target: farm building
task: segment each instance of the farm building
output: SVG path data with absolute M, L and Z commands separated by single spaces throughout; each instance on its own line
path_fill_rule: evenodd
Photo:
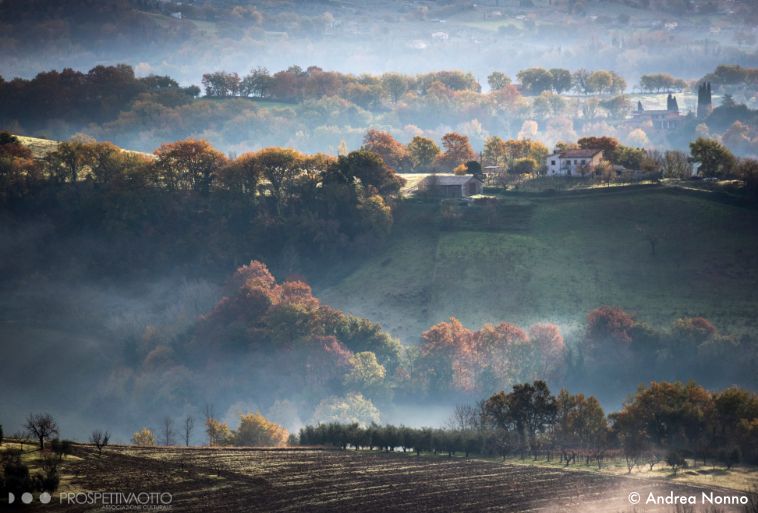
M 602 161 L 603 153 L 601 149 L 576 149 L 557 152 L 547 156 L 546 160 L 547 176 L 583 176 L 594 171 L 598 164 Z
M 461 198 L 481 194 L 483 190 L 483 181 L 481 177 L 474 175 L 437 174 L 428 176 L 421 181 L 418 186 L 418 190 L 438 197 L 453 198 Z

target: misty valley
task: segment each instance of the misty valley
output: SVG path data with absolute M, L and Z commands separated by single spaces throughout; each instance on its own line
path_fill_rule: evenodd
M 466 511 L 748 513 L 758 512 L 758 16 L 746 0 L 559 0 L 411 1 L 103 0 L 0 0 L 0 393 L 0 504 L 12 511 L 172 510 L 177 511 Z

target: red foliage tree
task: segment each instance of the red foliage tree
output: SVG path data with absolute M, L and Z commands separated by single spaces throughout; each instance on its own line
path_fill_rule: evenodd
M 432 390 L 440 391 L 451 389 L 459 389 L 468 390 L 473 388 L 473 378 L 470 374 L 471 366 L 469 362 L 472 352 L 473 333 L 462 325 L 456 318 L 451 317 L 449 321 L 437 324 L 422 334 L 422 343 L 419 349 L 419 358 L 417 364 L 418 379 Z
M 555 378 L 559 374 L 566 355 L 567 350 L 564 339 L 560 331 L 559 327 L 554 324 L 546 323 L 533 325 L 529 329 L 529 339 L 537 354 L 539 363 L 536 370 L 538 379 L 548 379 Z
M 381 131 L 374 129 L 369 129 L 364 137 L 362 149 L 369 151 L 378 155 L 382 158 L 386 165 L 397 171 L 403 171 L 411 167 L 410 157 L 407 148 L 395 139 L 389 132 Z
M 437 159 L 437 164 L 445 169 L 452 170 L 460 164 L 473 160 L 477 160 L 477 156 L 472 147 L 467 136 L 453 132 L 445 134 L 442 138 L 442 145 L 445 150 Z
M 587 320 L 587 327 L 586 331 L 587 339 L 592 342 L 602 342 L 611 340 L 625 344 L 631 343 L 631 337 L 630 330 L 634 327 L 636 323 L 632 316 L 623 310 L 615 307 L 603 306 L 591 311 L 588 315 Z

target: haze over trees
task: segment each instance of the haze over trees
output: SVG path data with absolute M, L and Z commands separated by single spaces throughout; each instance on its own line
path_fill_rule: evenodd
M 511 2 L 506 6 L 457 1 L 402 5 L 348 1 L 338 9 L 320 2 L 206 2 L 6 0 L 0 3 L 0 298 L 0 333 L 20 362 L 4 371 L 1 388 L 13 391 L 10 409 L 39 402 L 51 414 L 29 417 L 25 431 L 48 453 L 66 459 L 55 418 L 108 457 L 116 441 L 169 446 L 197 444 L 281 446 L 305 424 L 349 424 L 338 445 L 495 454 L 539 454 L 573 462 L 580 456 L 601 463 L 606 450 L 625 451 L 629 463 L 667 458 L 676 469 L 695 455 L 732 462 L 753 457 L 752 397 L 720 396 L 731 385 L 753 389 L 756 363 L 753 204 L 758 197 L 758 83 L 754 60 L 756 12 L 751 2 Z M 570 178 L 545 176 L 549 154 L 570 149 L 603 149 L 601 163 Z M 455 402 L 462 403 L 453 432 L 376 427 L 403 417 L 418 426 Z M 440 201 L 438 173 L 483 193 Z M 608 418 L 599 405 L 617 405 L 637 382 L 655 382 Z M 40 382 L 28 388 L 23 370 L 34 361 Z M 23 429 L 24 411 L 4 423 L 6 431 Z M 677 433 L 665 433 L 657 419 L 670 413 Z M 719 418 L 718 401 L 742 405 Z M 62 381 L 61 370 L 76 367 L 78 378 Z M 63 396 L 79 398 L 66 411 Z
M 555 396 L 544 381 L 515 384 L 509 392 L 501 391 L 474 405 L 458 405 L 448 429 L 414 428 L 403 426 L 331 422 L 307 426 L 300 430 L 298 440 L 301 445 L 329 445 L 346 449 L 427 452 L 461 454 L 467 457 L 471 454 L 543 458 L 548 461 L 555 459 L 566 466 L 581 462 L 602 468 L 608 459 L 620 457 L 627 461 L 629 473 L 635 466 L 646 464 L 652 467 L 661 462 L 668 464 L 674 473 L 691 458 L 731 467 L 736 462 L 756 463 L 758 454 L 755 449 L 756 432 L 754 427 L 758 404 L 755 394 L 733 386 L 721 392 L 711 392 L 694 383 L 654 382 L 639 387 L 618 412 L 607 415 L 595 397 L 571 393 L 564 388 Z

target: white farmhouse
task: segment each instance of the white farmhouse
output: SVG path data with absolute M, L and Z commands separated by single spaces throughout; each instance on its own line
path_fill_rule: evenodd
M 603 156 L 602 150 L 598 149 L 574 149 L 570 150 L 558 151 L 552 154 L 547 156 L 546 162 L 547 176 L 583 176 L 587 174 L 592 173 L 602 160 Z

